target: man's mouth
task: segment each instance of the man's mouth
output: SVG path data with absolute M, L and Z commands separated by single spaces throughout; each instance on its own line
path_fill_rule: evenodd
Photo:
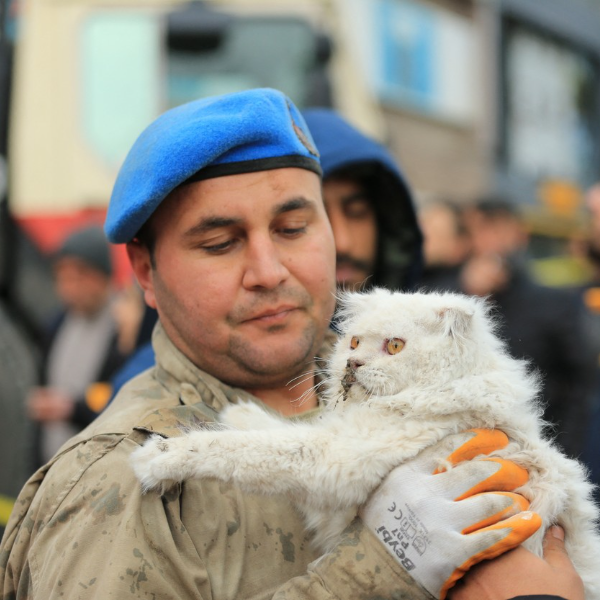
M 243 320 L 243 322 L 264 322 L 269 323 L 283 320 L 289 316 L 294 311 L 299 307 L 287 305 L 283 305 L 275 308 L 263 310 Z

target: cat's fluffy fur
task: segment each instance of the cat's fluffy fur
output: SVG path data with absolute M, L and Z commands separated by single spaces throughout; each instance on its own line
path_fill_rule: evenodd
M 162 488 L 187 478 L 211 477 L 233 482 L 249 493 L 289 495 L 306 516 L 307 526 L 315 531 L 315 539 L 322 549 L 341 531 L 390 470 L 450 434 L 473 428 L 499 428 L 509 436 L 510 445 L 495 454 L 510 459 L 529 470 L 530 481 L 518 491 L 531 500 L 531 510 L 540 514 L 546 526 L 558 522 L 566 531 L 566 548 L 585 583 L 587 599 L 600 599 L 600 537 L 594 528 L 598 513 L 591 499 L 592 487 L 581 464 L 564 456 L 545 434 L 538 401 L 538 378 L 524 362 L 512 359 L 495 333 L 486 302 L 477 298 L 451 294 L 405 294 L 376 289 L 368 293 L 346 294 L 341 298 L 341 336 L 326 371 L 325 409 L 316 421 L 291 423 L 266 413 L 252 402 L 230 406 L 221 416 L 227 430 L 189 432 L 181 437 L 166 439 L 156 436 L 132 455 L 133 466 L 145 489 Z M 542 555 L 542 530 L 525 543 L 527 548 Z M 400 339 L 406 345 L 395 355 L 388 353 L 388 340 Z

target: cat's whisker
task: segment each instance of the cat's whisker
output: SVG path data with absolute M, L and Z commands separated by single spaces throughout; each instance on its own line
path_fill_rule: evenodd
M 298 380 L 302 378 L 309 378 L 313 376 L 316 372 L 315 370 L 311 370 L 304 372 L 288 381 L 286 385 L 290 385 L 293 382 Z
M 312 387 L 306 390 L 297 398 L 291 401 L 294 403 L 298 403 L 300 407 L 312 394 L 314 391 L 316 394 L 317 386 L 312 386 Z
M 305 375 L 304 379 L 298 380 L 295 384 L 290 386 L 288 383 L 288 386 L 291 391 L 292 390 L 300 385 L 301 385 L 309 381 L 313 378 L 313 374 L 311 374 L 306 376 Z
M 321 381 L 316 384 L 304 392 L 295 400 L 292 402 L 297 402 L 300 407 L 310 396 L 314 392 L 316 395 L 321 388 L 326 385 L 326 381 Z
M 287 385 L 291 390 L 295 388 L 300 385 L 301 385 L 310 380 L 314 377 L 320 375 L 325 375 L 329 373 L 323 369 L 318 369 L 320 370 L 316 370 L 304 373 L 293 379 L 289 381 Z M 293 381 L 297 382 L 292 385 L 290 385 Z

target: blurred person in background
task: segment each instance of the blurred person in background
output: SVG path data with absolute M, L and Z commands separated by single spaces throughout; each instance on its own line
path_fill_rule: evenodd
M 48 461 L 65 442 L 93 420 L 104 406 L 110 395 L 109 378 L 121 365 L 127 349 L 118 327 L 113 308 L 112 266 L 109 246 L 101 227 L 91 225 L 78 230 L 68 236 L 53 258 L 53 268 L 56 292 L 65 307 L 49 327 L 40 386 L 31 390 L 27 399 L 28 414 L 39 426 L 35 449 L 35 462 L 39 465 Z
M 528 234 L 517 208 L 509 201 L 500 197 L 489 197 L 481 200 L 468 209 L 465 214 L 472 250 L 461 272 L 461 286 L 464 293 L 490 297 L 498 314 L 500 335 L 506 340 L 513 357 L 526 359 L 541 373 L 543 385 L 542 398 L 545 419 L 554 425 L 556 440 L 571 457 L 580 458 L 583 451 L 585 434 L 587 430 L 596 365 L 591 337 L 586 327 L 585 312 L 580 295 L 573 290 L 545 287 L 534 281 L 527 268 L 526 255 Z
M 421 236 L 413 205 L 412 193 L 397 163 L 385 146 L 362 133 L 333 110 L 324 108 L 310 108 L 302 112 L 321 157 L 323 176 L 323 195 L 326 211 L 333 230 L 336 249 L 336 276 L 338 288 L 356 291 L 373 286 L 380 286 L 392 289 L 412 289 L 417 284 L 422 271 Z
M 123 385 L 135 376 L 154 365 L 155 361 L 154 351 L 151 343 L 152 333 L 155 324 L 158 319 L 158 315 L 155 309 L 145 305 L 143 310 L 143 314 L 137 330 L 133 346 L 130 354 L 124 363 L 113 376 L 110 382 L 110 397 L 104 408 L 113 400 Z
M 424 269 L 419 286 L 425 290 L 436 291 L 447 291 L 456 292 L 460 291 L 460 271 L 469 251 L 469 239 L 463 220 L 462 210 L 460 206 L 449 201 L 438 200 L 425 203 L 419 212 L 419 221 L 424 238 Z
M 120 354 L 124 356 L 129 356 L 136 347 L 139 332 L 145 315 L 145 303 L 143 297 L 142 291 L 137 282 L 133 281 L 121 289 L 115 294 L 112 300 L 111 307 L 112 313 L 117 326 L 117 348 Z
M 594 390 L 592 395 L 590 424 L 586 439 L 583 457 L 590 470 L 590 475 L 593 482 L 600 486 L 600 181 L 589 189 L 586 194 L 586 205 L 589 215 L 589 228 L 585 244 L 588 262 L 591 267 L 592 273 L 589 281 L 582 289 L 583 297 L 589 319 L 589 329 L 592 333 L 597 366 Z M 600 490 L 596 489 L 597 499 L 600 501 Z

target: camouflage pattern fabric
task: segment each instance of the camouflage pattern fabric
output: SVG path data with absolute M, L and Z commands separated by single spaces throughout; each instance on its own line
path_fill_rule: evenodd
M 84 431 L 65 445 L 54 459 L 30 478 L 19 496 L 0 547 L 0 598 L 4 600 L 46 599 L 202 599 L 206 600 L 263 599 L 421 599 L 432 598 L 409 577 L 357 518 L 334 549 L 318 561 L 299 514 L 285 498 L 244 495 L 236 487 L 209 480 L 186 482 L 162 497 L 155 493 L 142 494 L 128 462 L 129 454 L 153 432 L 166 436 L 181 435 L 182 428 L 213 420 L 224 405 L 239 398 L 257 400 L 242 390 L 230 388 L 198 369 L 175 348 L 159 325 L 153 339 L 158 365 L 129 382 L 106 412 Z

